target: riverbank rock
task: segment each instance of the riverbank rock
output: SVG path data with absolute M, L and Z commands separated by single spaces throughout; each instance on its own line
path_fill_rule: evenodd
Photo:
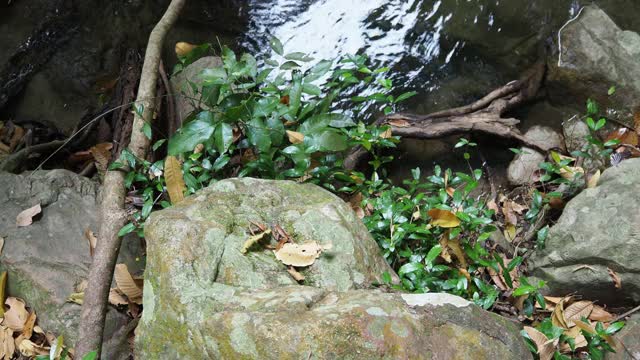
M 533 149 L 526 147 L 521 147 L 519 152 L 510 163 L 507 172 L 507 176 L 510 183 L 517 186 L 527 184 L 537 181 L 536 173 L 539 169 L 539 164 L 545 160 L 545 155 Z M 564 141 L 561 135 L 554 130 L 548 127 L 538 126 L 533 126 L 526 132 L 524 136 L 540 144 L 545 144 L 545 150 L 555 149 L 553 148 L 564 149 Z
M 152 214 L 145 226 L 148 254 L 144 290 L 144 311 L 136 334 L 136 353 L 139 358 L 224 359 L 279 359 L 283 358 L 318 359 L 447 358 L 526 359 L 531 357 L 512 323 L 461 298 L 446 294 L 410 294 L 388 293 L 373 288 L 384 272 L 395 275 L 380 254 L 378 246 L 347 204 L 329 192 L 311 184 L 243 178 L 222 180 L 172 207 Z M 299 285 L 265 245 L 276 241 L 268 238 L 244 254 L 241 250 L 250 235 L 248 231 L 251 222 L 282 226 L 297 244 L 313 241 L 323 245 L 331 244 L 311 266 L 297 268 L 306 279 Z
M 623 30 L 615 24 L 607 14 L 595 5 L 585 7 L 577 19 L 567 24 L 560 32 L 561 42 L 558 55 L 549 59 L 548 87 L 552 98 L 564 103 L 569 99 L 583 107 L 587 98 L 595 98 L 600 104 L 620 110 L 632 110 L 640 105 L 640 64 L 637 60 L 640 56 L 640 34 Z M 608 89 L 612 86 L 617 86 L 614 96 L 608 96 Z
M 183 123 L 189 114 L 195 109 L 194 104 L 197 104 L 201 96 L 193 90 L 192 85 L 194 83 L 199 92 L 202 88 L 200 75 L 203 70 L 222 66 L 222 61 L 220 57 L 208 56 L 199 59 L 185 68 L 179 73 L 170 79 L 172 90 L 175 95 L 176 113 L 181 123 Z
M 574 293 L 581 295 L 588 299 L 611 305 L 636 305 L 640 300 L 640 233 L 638 229 L 640 222 L 640 214 L 637 210 L 638 197 L 640 193 L 640 159 L 624 160 L 620 165 L 607 169 L 602 175 L 597 187 L 584 190 L 568 203 L 557 223 L 550 229 L 544 250 L 537 251 L 531 259 L 530 268 L 532 274 L 546 281 L 551 294 L 558 296 Z M 617 287 L 613 274 L 621 280 Z
M 78 337 L 77 329 L 81 310 L 80 305 L 66 302 L 70 294 L 76 292 L 75 287 L 86 278 L 91 261 L 88 242 L 83 233 L 88 228 L 97 231 L 98 210 L 96 202 L 99 187 L 96 183 L 65 170 L 51 170 L 22 175 L 0 173 L 0 235 L 5 241 L 0 257 L 0 271 L 8 271 L 7 295 L 24 299 L 29 307 L 36 311 L 38 322 L 43 329 L 64 337 L 66 344 L 74 344 Z M 105 354 L 111 359 L 126 358 L 128 352 L 127 343 L 127 333 L 121 331 L 129 321 L 125 314 L 110 309 L 107 316 Z M 16 217 L 21 211 L 40 203 L 42 212 L 30 226 L 16 227 Z M 135 269 L 135 248 L 139 249 L 140 242 L 124 241 L 119 262 L 129 263 L 130 269 Z

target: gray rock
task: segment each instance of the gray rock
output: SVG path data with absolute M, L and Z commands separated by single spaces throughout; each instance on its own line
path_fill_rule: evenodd
M 563 130 L 565 141 L 566 148 L 569 153 L 576 151 L 580 151 L 584 149 L 589 143 L 586 137 L 590 135 L 590 131 L 588 127 L 584 121 L 577 115 L 563 122 Z
M 222 61 L 219 57 L 209 56 L 197 60 L 188 66 L 170 80 L 173 93 L 175 93 L 176 113 L 182 123 L 191 112 L 196 108 L 195 105 L 198 104 L 199 94 L 194 92 L 190 82 L 194 83 L 200 92 L 201 88 L 199 75 L 204 69 L 218 67 L 222 66 Z
M 640 64 L 637 60 L 640 56 L 640 35 L 630 31 L 624 31 L 615 24 L 606 13 L 596 6 L 592 5 L 585 8 L 577 19 L 564 27 L 560 33 L 561 43 L 559 56 L 549 59 L 548 85 L 551 91 L 551 96 L 564 103 L 572 96 L 582 107 L 588 97 L 594 98 L 601 104 L 621 110 L 631 110 L 640 104 Z M 607 96 L 607 91 L 613 84 L 618 88 L 613 97 Z
M 640 264 L 637 260 L 640 256 L 640 233 L 637 228 L 640 223 L 640 214 L 637 210 L 637 198 L 640 191 L 640 159 L 630 159 L 624 161 L 618 166 L 607 169 L 603 174 L 597 187 L 584 190 L 567 204 L 557 223 L 550 229 L 545 249 L 537 252 L 531 257 L 530 268 L 532 274 L 547 281 L 550 293 L 560 296 L 575 292 L 589 299 L 612 305 L 636 304 L 640 299 Z M 622 287 L 616 290 L 608 269 L 617 273 L 621 280 Z
M 225 359 L 268 359 L 291 358 L 309 359 L 472 358 L 510 359 L 531 358 L 514 325 L 505 319 L 485 311 L 464 299 L 446 294 L 394 294 L 370 289 L 384 271 L 394 274 L 381 256 L 379 248 L 349 206 L 332 194 L 314 185 L 245 178 L 223 180 L 201 191 L 170 208 L 153 213 L 145 225 L 148 260 L 145 275 L 144 312 L 137 330 L 136 349 L 138 358 Z M 314 240 L 321 244 L 332 243 L 333 249 L 324 252 L 311 266 L 297 269 L 306 277 L 304 285 L 297 284 L 270 250 L 257 246 L 244 255 L 239 252 L 247 238 L 250 221 L 283 226 L 297 244 Z
M 81 306 L 65 302 L 69 295 L 75 291 L 75 286 L 86 278 L 91 261 L 88 244 L 83 232 L 88 228 L 97 231 L 98 210 L 96 200 L 98 184 L 65 170 L 38 171 L 31 176 L 0 173 L 0 235 L 6 239 L 0 258 L 0 271 L 8 271 L 8 295 L 24 299 L 28 305 L 37 312 L 38 322 L 42 328 L 57 335 L 64 335 L 67 344 L 74 344 L 78 336 L 77 329 Z M 108 312 L 105 336 L 107 340 L 105 355 L 115 359 L 127 357 L 127 347 L 113 347 L 111 343 L 126 340 L 127 334 L 122 334 L 118 337 L 112 335 L 128 323 L 127 316 L 112 309 Z M 40 202 L 43 211 L 30 226 L 16 227 L 16 217 L 21 211 Z M 136 248 L 140 251 L 139 241 L 124 241 L 119 261 L 135 267 Z
M 520 153 L 516 155 L 509 165 L 507 172 L 507 177 L 510 183 L 517 186 L 532 183 L 537 181 L 536 171 L 539 170 L 539 164 L 545 160 L 546 156 L 533 149 L 525 147 L 520 147 Z M 533 140 L 537 143 L 544 144 L 547 151 L 555 148 L 560 149 L 564 149 L 564 140 L 561 135 L 551 128 L 537 125 L 532 127 L 523 135 L 527 138 Z
M 624 328 L 620 332 L 615 335 L 615 339 L 624 344 L 624 346 L 619 346 L 616 353 L 608 353 L 605 357 L 606 360 L 636 360 L 640 359 L 640 314 L 636 314 L 628 319 Z

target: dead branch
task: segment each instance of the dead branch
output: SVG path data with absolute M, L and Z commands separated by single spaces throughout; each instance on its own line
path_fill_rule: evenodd
M 391 126 L 393 135 L 409 138 L 424 139 L 434 139 L 456 134 L 471 133 L 481 133 L 516 141 L 528 147 L 545 152 L 544 145 L 524 137 L 515 126 L 521 121 L 514 118 L 508 118 L 502 117 L 509 111 L 534 99 L 541 85 L 545 70 L 545 63 L 538 63 L 524 74 L 522 79 L 511 82 L 491 92 L 481 99 L 471 104 L 426 115 L 400 114 L 393 114 L 378 120 L 375 124 Z M 347 157 L 344 164 L 346 168 L 353 169 L 368 156 L 368 152 L 358 146 Z
M 118 232 L 126 221 L 126 215 L 124 211 L 125 189 L 124 184 L 124 174 L 119 171 L 107 171 L 104 182 L 101 208 L 102 212 L 102 218 L 96 250 L 90 270 L 82 310 L 80 325 L 80 339 L 77 345 L 76 354 L 79 358 L 92 351 L 97 351 L 100 358 L 109 289 L 111 284 L 113 273 L 121 242 Z M 142 113 L 135 115 L 130 142 L 128 148 L 137 158 L 145 159 L 151 139 L 146 138 L 142 130 L 145 122 L 150 122 L 153 117 L 152 113 L 155 106 L 155 94 L 161 50 L 166 34 L 176 20 L 186 0 L 172 0 L 163 16 L 151 32 L 146 50 L 144 63 L 137 95 L 136 103 L 144 106 Z

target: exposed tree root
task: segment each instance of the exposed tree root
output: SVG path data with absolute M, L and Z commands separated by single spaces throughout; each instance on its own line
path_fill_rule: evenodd
M 491 92 L 481 99 L 471 104 L 426 115 L 400 114 L 392 114 L 375 122 L 380 125 L 387 124 L 391 126 L 393 135 L 397 135 L 405 138 L 428 139 L 433 139 L 451 135 L 469 133 L 482 133 L 505 139 L 514 140 L 528 147 L 546 152 L 544 145 L 526 138 L 515 127 L 520 121 L 514 118 L 507 118 L 503 117 L 507 112 L 534 99 L 541 85 L 545 71 L 545 63 L 538 63 L 525 73 L 522 79 L 511 82 Z M 353 150 L 345 160 L 345 167 L 351 169 L 355 167 L 368 156 L 368 152 L 360 147 Z
M 80 325 L 80 339 L 76 348 L 76 354 L 79 358 L 92 351 L 97 350 L 99 359 L 101 349 L 109 291 L 116 261 L 121 243 L 121 239 L 117 234 L 126 221 L 126 215 L 124 211 L 125 190 L 124 183 L 124 174 L 120 171 L 107 171 L 104 182 L 102 203 L 101 207 L 102 217 L 96 249 L 88 279 L 88 286 L 85 293 Z M 144 122 L 151 122 L 155 105 L 155 95 L 161 50 L 166 34 L 176 20 L 186 0 L 172 0 L 163 16 L 151 32 L 146 50 L 144 63 L 137 95 L 137 105 L 143 105 L 142 116 L 136 114 L 133 123 L 131 137 L 128 148 L 136 157 L 144 159 L 149 148 L 150 141 L 143 133 Z

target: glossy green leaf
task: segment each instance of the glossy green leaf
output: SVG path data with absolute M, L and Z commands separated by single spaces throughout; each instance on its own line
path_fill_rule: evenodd
M 177 134 L 176 134 L 169 140 L 168 149 L 168 155 L 175 155 L 193 150 L 198 144 L 203 143 L 210 139 L 215 129 L 213 114 L 208 111 L 201 111 L 196 117 L 196 119 L 184 125 Z
M 221 154 L 225 153 L 230 146 L 233 142 L 233 130 L 232 126 L 224 122 L 220 122 L 216 127 L 214 133 L 214 140 L 217 151 Z
M 272 49 L 279 55 L 283 55 L 283 46 L 281 42 L 278 38 L 274 37 L 272 37 L 269 44 Z

